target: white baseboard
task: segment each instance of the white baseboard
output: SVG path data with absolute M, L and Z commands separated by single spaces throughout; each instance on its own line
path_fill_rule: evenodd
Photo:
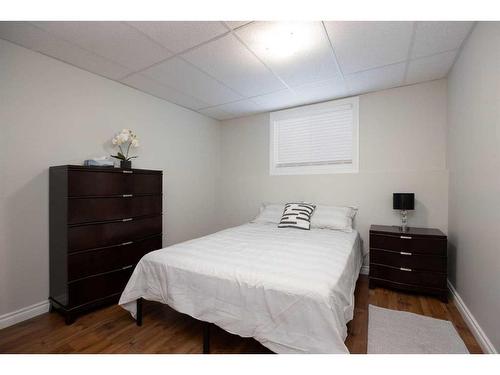
M 369 266 L 367 265 L 363 265 L 360 270 L 360 274 L 367 275 L 369 275 Z
M 13 325 L 29 319 L 49 311 L 49 307 L 50 305 L 48 300 L 46 300 L 20 309 L 16 311 L 2 315 L 0 317 L 0 329 L 2 329 Z
M 470 311 L 454 287 L 448 279 L 448 287 L 451 293 L 453 299 L 458 310 L 469 328 L 481 347 L 484 353 L 493 354 L 498 354 L 495 348 Z

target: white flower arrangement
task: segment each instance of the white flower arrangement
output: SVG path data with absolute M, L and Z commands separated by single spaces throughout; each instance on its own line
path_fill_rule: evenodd
M 124 129 L 114 137 L 113 137 L 111 142 L 114 146 L 118 146 L 119 150 L 116 155 L 110 155 L 114 158 L 124 161 L 128 161 L 134 158 L 137 158 L 137 156 L 129 156 L 129 152 L 131 147 L 138 148 L 140 144 L 136 134 L 129 129 Z M 122 146 L 126 147 L 126 152 L 124 152 Z

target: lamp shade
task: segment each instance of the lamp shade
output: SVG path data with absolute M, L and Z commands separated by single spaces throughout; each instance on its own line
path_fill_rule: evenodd
M 414 200 L 415 194 L 413 193 L 393 193 L 393 209 L 398 210 L 414 210 Z

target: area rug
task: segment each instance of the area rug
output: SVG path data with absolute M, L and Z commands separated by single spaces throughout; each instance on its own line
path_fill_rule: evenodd
M 368 346 L 368 354 L 469 354 L 468 350 L 451 322 L 432 318 L 412 313 L 387 309 L 371 305 L 369 305 Z

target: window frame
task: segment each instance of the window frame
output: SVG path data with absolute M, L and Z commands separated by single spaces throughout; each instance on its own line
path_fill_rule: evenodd
M 359 173 L 359 96 L 347 98 L 335 100 L 326 102 L 283 110 L 270 113 L 270 119 L 269 126 L 270 130 L 269 147 L 270 152 L 269 157 L 269 175 L 299 175 L 322 174 Z M 353 141 L 352 148 L 352 163 L 348 164 L 337 164 L 311 165 L 287 167 L 277 167 L 275 162 L 276 160 L 276 140 L 275 131 L 276 121 L 284 120 L 292 118 L 308 116 L 327 111 L 336 107 L 345 105 L 347 104 L 352 105 L 353 113 L 353 130 L 352 137 Z

